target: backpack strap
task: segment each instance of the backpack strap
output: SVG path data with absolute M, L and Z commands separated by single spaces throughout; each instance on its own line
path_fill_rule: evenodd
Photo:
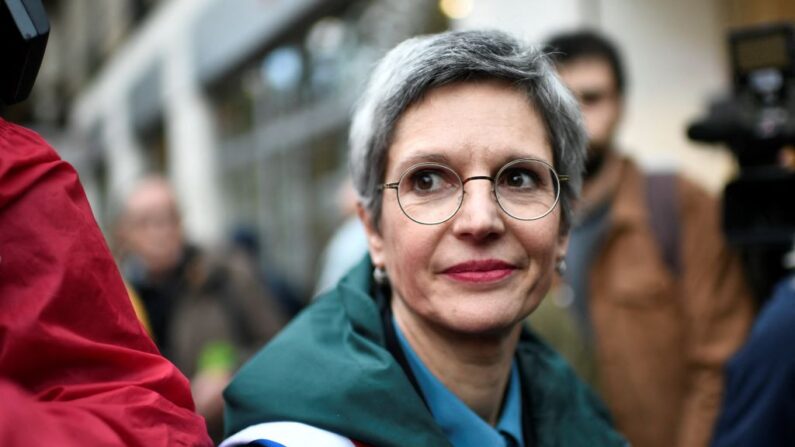
M 669 172 L 646 174 L 646 196 L 651 226 L 657 243 L 662 253 L 665 264 L 674 275 L 678 277 L 681 272 L 680 247 L 680 225 L 677 194 L 677 175 Z

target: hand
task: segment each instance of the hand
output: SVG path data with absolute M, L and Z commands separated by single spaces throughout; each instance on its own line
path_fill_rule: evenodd
M 215 421 L 220 421 L 223 415 L 223 400 L 222 393 L 224 389 L 230 381 L 232 375 L 231 371 L 223 369 L 209 369 L 198 372 L 191 381 L 191 389 L 197 412 L 206 418 L 208 426 L 212 426 Z

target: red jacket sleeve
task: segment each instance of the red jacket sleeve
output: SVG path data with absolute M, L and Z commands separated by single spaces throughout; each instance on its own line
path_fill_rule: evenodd
M 0 120 L 0 446 L 53 445 L 201 446 L 211 445 L 203 419 L 194 412 L 187 379 L 170 363 L 162 357 L 138 323 L 117 269 L 91 211 L 74 169 L 60 158 L 37 134 Z

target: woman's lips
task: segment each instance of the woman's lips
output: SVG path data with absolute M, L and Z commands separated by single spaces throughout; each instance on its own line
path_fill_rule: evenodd
M 512 274 L 518 268 L 514 265 L 503 261 L 490 259 L 488 260 L 475 260 L 457 264 L 446 269 L 442 273 L 455 280 L 464 282 L 481 283 L 498 281 Z

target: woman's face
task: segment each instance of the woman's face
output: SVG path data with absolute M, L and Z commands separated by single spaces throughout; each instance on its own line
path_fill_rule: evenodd
M 453 219 L 437 225 L 421 225 L 409 219 L 401 210 L 394 189 L 384 189 L 380 231 L 376 231 L 363 210 L 373 263 L 386 269 L 393 291 L 393 306 L 398 318 L 411 318 L 416 322 L 462 333 L 506 332 L 533 311 L 549 288 L 556 260 L 564 255 L 567 239 L 561 232 L 561 216 L 559 207 L 545 217 L 534 221 L 519 221 L 502 211 L 496 201 L 489 181 L 469 181 L 464 186 L 464 202 Z M 397 182 L 403 172 L 416 163 L 441 161 L 455 170 L 462 179 L 474 176 L 494 176 L 503 165 L 518 158 L 538 158 L 553 165 L 552 152 L 542 120 L 524 94 L 505 83 L 490 81 L 459 83 L 434 89 L 404 113 L 398 122 L 388 158 L 385 182 Z

